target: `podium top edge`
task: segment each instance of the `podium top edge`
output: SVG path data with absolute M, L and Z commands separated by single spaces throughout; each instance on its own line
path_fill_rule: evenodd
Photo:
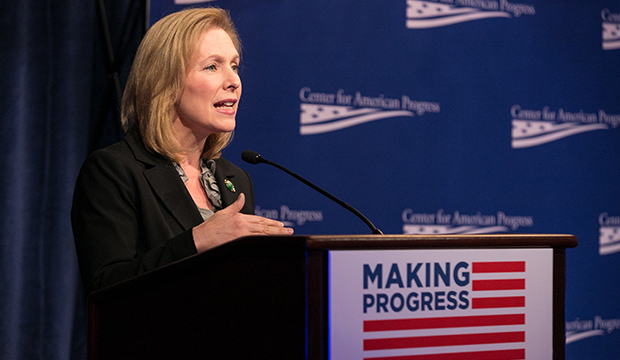
M 306 244 L 309 249 L 331 249 L 335 250 L 342 249 L 381 248 L 468 248 L 523 247 L 572 248 L 578 245 L 577 237 L 569 234 L 443 234 L 441 235 L 314 235 L 306 237 Z

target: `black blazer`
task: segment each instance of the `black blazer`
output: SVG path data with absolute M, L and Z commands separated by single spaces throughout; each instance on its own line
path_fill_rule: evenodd
M 203 221 L 200 213 L 171 161 L 146 149 L 138 135 L 128 133 L 123 141 L 93 153 L 87 158 L 81 169 L 76 183 L 71 214 L 73 232 L 81 275 L 87 293 L 116 283 L 187 257 L 197 253 L 191 229 Z M 223 206 L 227 206 L 236 200 L 240 193 L 245 193 L 246 201 L 242 213 L 254 214 L 254 197 L 251 179 L 247 173 L 222 157 L 216 160 L 215 176 L 220 189 Z M 228 179 L 234 186 L 234 192 L 227 188 L 224 179 Z

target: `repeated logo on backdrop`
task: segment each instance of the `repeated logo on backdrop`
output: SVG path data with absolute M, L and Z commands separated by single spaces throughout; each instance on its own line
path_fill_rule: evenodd
M 331 132 L 369 122 L 390 118 L 422 116 L 426 113 L 440 113 L 440 103 L 412 100 L 408 95 L 403 95 L 397 98 L 390 98 L 381 94 L 377 96 L 367 96 L 360 93 L 350 94 L 341 89 L 333 93 L 317 92 L 308 87 L 300 89 L 299 96 L 301 101 L 300 110 L 300 135 L 310 135 Z
M 577 318 L 565 322 L 565 336 L 567 345 L 578 341 L 594 337 L 610 335 L 620 329 L 620 319 L 605 319 L 603 316 L 597 315 L 590 319 L 584 320 Z M 620 252 L 620 216 L 612 216 L 606 212 L 602 212 L 597 219 L 600 227 L 599 236 L 599 255 L 602 256 L 614 254 Z
M 604 212 L 600 214 L 598 219 L 600 227 L 599 244 L 599 255 L 608 255 L 620 252 L 620 216 L 610 216 L 608 213 Z
M 439 209 L 436 213 L 416 213 L 412 209 L 408 208 L 402 211 L 403 231 L 404 234 L 423 234 L 427 235 L 440 234 L 479 234 L 509 232 L 513 232 L 525 227 L 532 227 L 534 223 L 533 216 L 516 216 L 508 215 L 502 211 L 498 211 L 496 214 L 486 215 L 479 212 L 475 214 L 461 214 L 458 210 L 451 214 L 445 213 L 443 209 Z
M 608 8 L 602 10 L 601 14 L 602 20 L 602 48 L 605 50 L 609 50 L 620 49 L 620 13 L 612 13 Z
M 562 109 L 552 110 L 546 106 L 541 109 L 526 109 L 516 104 L 511 107 L 510 112 L 512 119 L 512 148 L 523 148 L 536 146 L 548 143 L 581 133 L 598 130 L 607 130 L 611 128 L 617 128 L 620 124 L 620 114 L 609 114 L 604 110 L 599 110 L 595 113 L 582 111 L 573 112 Z
M 406 27 L 412 29 L 433 28 L 446 26 L 471 21 L 492 18 L 508 18 L 519 17 L 523 15 L 536 15 L 535 7 L 531 5 L 511 3 L 506 0 L 432 0 L 428 1 L 412 0 L 407 0 L 407 16 Z
M 574 343 L 574 342 L 596 336 L 603 336 L 607 334 L 611 334 L 616 330 L 620 330 L 620 319 L 605 319 L 600 316 L 596 316 L 591 320 L 582 320 L 578 318 L 571 321 L 566 321 L 565 325 L 566 333 L 566 344 Z
M 308 222 L 322 222 L 324 217 L 322 210 L 297 210 L 289 208 L 287 205 L 281 205 L 279 209 L 263 209 L 259 206 L 255 206 L 255 215 L 280 221 L 289 227 L 302 226 Z

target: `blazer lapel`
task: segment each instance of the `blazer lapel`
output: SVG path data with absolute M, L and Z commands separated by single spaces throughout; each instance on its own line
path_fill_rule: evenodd
M 233 188 L 233 190 L 229 189 L 228 184 L 230 184 L 234 187 L 234 177 L 234 173 L 229 171 L 221 166 L 219 162 L 216 161 L 216 167 L 215 176 L 218 187 L 219 187 L 222 201 L 222 207 L 224 208 L 233 203 L 238 197 L 239 193 L 237 189 Z
M 145 149 L 140 138 L 132 134 L 128 134 L 126 139 L 137 160 L 147 164 L 146 168 L 143 172 L 153 191 L 161 200 L 163 204 L 185 230 L 187 230 L 202 222 L 202 218 L 190 195 L 171 162 L 160 156 L 155 156 Z
M 170 164 L 170 167 L 159 165 L 150 169 L 144 170 L 144 174 L 153 190 L 162 201 L 163 203 L 181 225 L 186 230 L 191 228 L 202 222 L 202 218 L 196 206 L 175 169 Z

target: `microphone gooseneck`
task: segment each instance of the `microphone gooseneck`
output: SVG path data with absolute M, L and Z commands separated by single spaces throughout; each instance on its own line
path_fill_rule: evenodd
M 312 183 L 299 175 L 276 163 L 269 161 L 254 151 L 244 150 L 241 155 L 242 160 L 251 164 L 265 163 L 273 166 L 287 173 L 328 198 L 340 205 L 354 214 L 364 222 L 371 230 L 373 234 L 383 234 L 380 230 L 376 228 L 372 222 L 366 218 L 363 214 L 348 204 L 339 199 Z

